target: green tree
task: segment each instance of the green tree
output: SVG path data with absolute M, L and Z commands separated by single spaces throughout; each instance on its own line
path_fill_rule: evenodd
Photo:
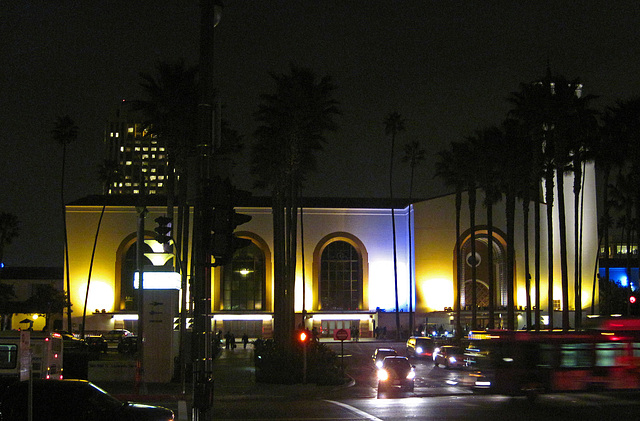
M 396 330 L 396 339 L 400 339 L 400 323 L 399 306 L 398 287 L 397 264 L 397 247 L 396 232 L 393 186 L 393 166 L 395 155 L 395 143 L 397 134 L 405 130 L 404 120 L 398 112 L 391 112 L 384 121 L 385 129 L 385 134 L 390 137 L 391 143 L 389 175 L 389 184 L 390 202 L 392 226 L 392 235 L 394 274 L 395 308 Z
M 317 166 L 315 154 L 323 148 L 327 132 L 338 130 L 334 117 L 340 113 L 337 102 L 332 96 L 335 87 L 329 75 L 319 78 L 311 70 L 291 65 L 288 74 L 271 74 L 276 85 L 274 93 L 261 95 L 261 102 L 255 116 L 260 125 L 254 133 L 256 141 L 252 146 L 251 171 L 256 178 L 255 187 L 271 189 L 274 237 L 274 337 L 278 346 L 288 350 L 292 346 L 294 323 L 294 289 L 296 262 L 297 223 L 300 192 L 309 173 L 316 170 Z
M 41 314 L 44 314 L 45 318 L 45 330 L 49 330 L 49 323 L 52 314 L 58 313 L 62 313 L 66 306 L 68 308 L 71 306 L 68 301 L 66 294 L 49 284 L 44 284 L 40 285 L 37 285 L 32 296 L 27 299 L 25 305 Z
M 62 213 L 64 237 L 65 259 L 65 271 L 67 298 L 68 305 L 67 310 L 68 331 L 72 332 L 70 289 L 69 268 L 68 241 L 64 193 L 66 160 L 67 145 L 77 140 L 78 134 L 78 128 L 69 115 L 58 118 L 51 133 L 54 141 L 62 146 L 61 180 L 60 195 Z

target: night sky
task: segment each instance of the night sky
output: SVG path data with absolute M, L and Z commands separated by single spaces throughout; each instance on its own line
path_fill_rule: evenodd
M 320 171 L 308 183 L 305 195 L 318 196 L 387 197 L 390 142 L 385 138 L 383 120 L 393 110 L 406 118 L 406 131 L 397 138 L 399 156 L 404 142 L 418 140 L 430 155 L 417 174 L 414 196 L 431 197 L 447 191 L 432 175 L 436 152 L 483 127 L 501 123 L 510 107 L 505 98 L 523 82 L 529 82 L 543 75 L 549 61 L 553 72 L 582 79 L 585 93 L 601 95 L 596 104 L 600 109 L 640 93 L 640 1 L 568 1 L 294 0 L 228 0 L 216 33 L 215 79 L 224 103 L 224 117 L 249 140 L 255 126 L 253 116 L 260 94 L 274 91 L 269 72 L 286 73 L 290 63 L 313 69 L 318 75 L 331 75 L 339 89 L 334 93 L 342 108 L 339 132 L 329 135 L 325 151 L 319 155 Z M 121 100 L 141 98 L 138 72 L 152 72 L 157 61 L 184 58 L 188 64 L 196 64 L 199 38 L 199 9 L 197 0 L 22 1 L 0 1 L 0 211 L 17 214 L 22 224 L 21 235 L 4 251 L 7 266 L 62 266 L 63 258 L 59 181 L 62 150 L 49 135 L 57 116 L 70 115 L 79 127 L 79 140 L 68 147 L 66 202 L 100 192 L 96 167 L 102 162 L 105 121 Z M 395 196 L 408 196 L 408 168 L 396 164 Z M 249 188 L 253 181 L 242 163 L 237 169 L 240 187 Z

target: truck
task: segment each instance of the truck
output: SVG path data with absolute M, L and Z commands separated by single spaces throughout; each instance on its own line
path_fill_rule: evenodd
M 6 385 L 17 380 L 28 380 L 30 375 L 34 378 L 51 379 L 62 379 L 63 349 L 61 334 L 45 332 L 34 332 L 27 330 L 13 330 L 11 331 L 0 331 L 0 385 Z

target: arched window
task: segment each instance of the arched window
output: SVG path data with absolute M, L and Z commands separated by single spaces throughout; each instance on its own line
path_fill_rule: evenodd
M 320 305 L 322 310 L 361 310 L 363 301 L 363 280 L 362 259 L 355 247 L 345 241 L 333 241 L 326 246 L 322 252 L 320 274 Z
M 476 306 L 482 308 L 489 306 L 489 293 L 490 289 L 489 266 L 493 266 L 494 281 L 493 279 L 494 304 L 497 308 L 507 306 L 506 254 L 505 244 L 500 232 L 495 229 L 492 243 L 493 251 L 493 262 L 489 262 L 488 256 L 489 238 L 486 230 L 477 230 L 476 235 L 476 255 L 472 256 L 470 235 L 465 234 L 461 252 L 462 260 L 458 280 L 464 287 L 461 292 L 461 303 L 463 307 L 473 305 L 472 300 L 473 292 L 472 267 L 476 266 Z
M 137 242 L 132 242 L 124 254 L 124 257 L 121 267 L 120 288 L 120 300 L 121 304 L 120 308 L 124 310 L 130 310 L 132 311 L 137 309 L 137 292 L 134 287 L 134 275 L 137 270 Z M 143 268 L 151 266 L 151 261 L 143 255 Z M 151 247 L 145 243 L 143 245 L 143 253 L 151 253 L 152 251 Z
M 266 279 L 265 262 L 265 254 L 253 241 L 250 245 L 235 252 L 231 262 L 222 268 L 222 281 L 223 310 L 233 311 L 242 310 L 266 310 L 265 295 L 265 283 Z

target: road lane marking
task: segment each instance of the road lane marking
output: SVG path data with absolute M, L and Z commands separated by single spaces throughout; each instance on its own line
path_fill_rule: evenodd
M 365 419 L 373 421 L 382 421 L 382 420 L 359 409 L 344 403 L 336 401 L 330 400 L 323 400 L 326 402 L 334 404 L 342 407 L 352 412 Z

